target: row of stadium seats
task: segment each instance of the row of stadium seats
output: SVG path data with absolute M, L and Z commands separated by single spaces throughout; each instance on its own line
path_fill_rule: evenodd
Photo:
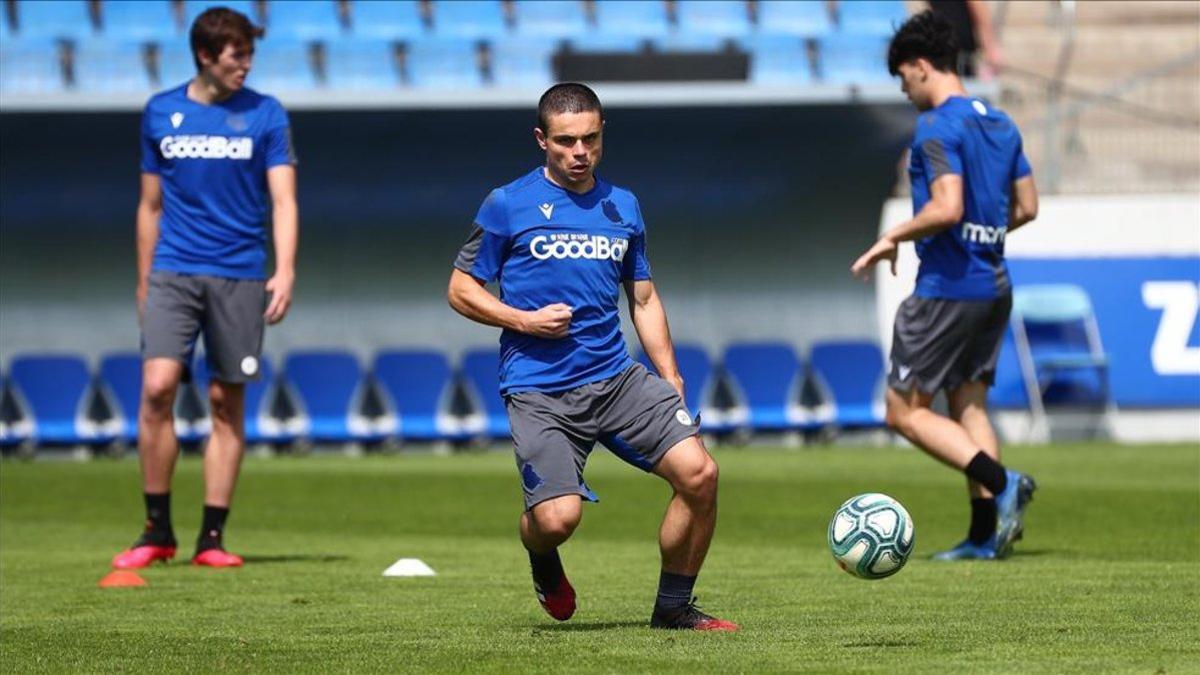
M 551 61 L 558 50 L 668 50 L 672 45 L 629 39 L 596 41 L 538 42 L 513 37 L 481 43 L 467 38 L 430 38 L 409 43 L 397 43 L 374 38 L 318 43 L 291 40 L 270 40 L 257 50 L 250 85 L 267 92 L 305 91 L 325 87 L 337 90 L 387 90 L 405 86 L 420 88 L 511 87 L 542 88 L 555 80 Z M 148 92 L 187 81 L 196 74 L 191 53 L 185 42 L 141 43 L 95 38 L 73 43 L 34 39 L 0 43 L 0 92 L 41 94 L 71 91 L 103 94 Z M 801 85 L 813 82 L 857 84 L 886 80 L 883 37 L 831 35 L 810 40 L 784 35 L 756 35 L 726 43 L 714 39 L 706 46 L 713 51 L 740 49 L 750 53 L 750 82 L 766 85 Z
M 346 35 L 397 40 L 417 38 L 427 34 L 448 37 L 491 39 L 514 34 L 533 39 L 578 38 L 592 33 L 647 38 L 690 36 L 745 37 L 757 31 L 810 37 L 834 32 L 886 36 L 907 16 L 902 0 L 857 0 L 833 3 L 816 0 L 677 0 L 673 3 L 662 0 L 453 0 L 360 0 L 352 3 L 335 0 L 183 0 L 102 0 L 20 0 L 7 4 L 0 23 L 1 36 L 77 40 L 102 35 L 120 39 L 152 41 L 184 36 L 193 19 L 209 6 L 223 5 L 239 11 L 268 28 L 271 36 L 301 40 L 336 40 Z
M 287 354 L 280 373 L 266 357 L 260 362 L 261 379 L 247 385 L 245 430 L 249 443 L 284 444 L 299 440 L 321 443 L 404 441 L 415 442 L 508 438 L 509 428 L 504 404 L 498 393 L 499 356 L 495 347 L 467 351 L 456 372 L 442 353 L 430 350 L 391 350 L 378 353 L 366 372 L 352 354 L 338 350 L 304 351 Z M 809 366 L 787 343 L 745 343 L 728 346 L 718 366 L 701 346 L 677 345 L 677 355 L 689 404 L 702 413 L 702 429 L 712 433 L 817 431 L 829 428 L 875 428 L 882 425 L 883 358 L 874 342 L 822 342 L 811 348 Z M 47 446 L 135 444 L 141 385 L 141 359 L 136 353 L 106 355 L 93 374 L 83 357 L 66 354 L 23 355 L 12 358 L 6 377 L 0 376 L 0 446 L 10 447 L 24 443 Z M 177 398 L 177 433 L 185 444 L 203 440 L 210 428 L 205 402 L 209 375 L 203 359 L 197 359 L 191 379 Z M 651 368 L 644 354 L 637 358 Z

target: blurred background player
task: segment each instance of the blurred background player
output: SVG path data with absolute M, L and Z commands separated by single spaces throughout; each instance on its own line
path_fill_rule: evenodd
M 914 217 L 892 228 L 852 264 L 852 273 L 865 278 L 877 262 L 889 261 L 894 275 L 898 243 L 914 240 L 921 261 L 914 293 L 902 303 L 896 315 L 886 402 L 888 425 L 933 456 L 967 474 L 973 515 L 966 541 L 934 557 L 941 560 L 1005 558 L 1023 531 L 1022 515 L 1035 487 L 1031 477 L 1001 466 L 998 442 L 986 410 L 987 389 L 991 385 L 1012 303 L 1011 285 L 1004 257 L 1005 236 L 1037 217 L 1037 192 L 1018 129 L 1005 114 L 979 99 L 967 95 L 955 71 L 958 49 L 950 23 L 930 10 L 908 19 L 896 32 L 888 49 L 888 72 L 901 78 L 903 91 L 921 112 L 909 156 Z M 934 412 L 929 406 L 939 390 L 947 393 L 950 419 Z
M 546 612 L 559 621 L 570 619 L 576 608 L 575 593 L 565 574 L 557 551 L 581 522 L 583 498 L 595 501 L 582 476 L 588 455 L 598 440 L 627 462 L 665 479 L 675 490 L 660 529 L 662 569 L 651 625 L 657 628 L 734 631 L 738 625 L 706 615 L 697 608 L 691 593 L 712 538 L 716 520 L 717 466 L 698 438 L 698 424 L 687 411 L 665 312 L 653 285 L 645 247 L 645 227 L 635 195 L 594 176 L 602 154 L 603 111 L 597 95 L 585 85 L 568 83 L 551 86 L 540 99 L 535 139 L 546 154 L 545 165 L 490 193 L 478 213 L 472 233 L 456 259 L 449 286 L 449 302 L 456 311 L 477 322 L 501 328 L 501 393 L 506 401 L 526 509 L 520 520 L 520 536 L 529 554 L 536 593 Z M 630 359 L 621 331 L 618 301 L 622 285 L 628 297 L 633 323 L 642 345 L 662 379 Z M 489 292 L 484 284 L 500 280 L 500 299 Z
M 225 8 L 212 8 L 200 14 L 191 27 L 190 44 L 198 73 L 193 80 L 154 96 L 145 107 L 142 123 L 141 193 L 137 217 L 137 300 L 142 330 L 143 386 L 138 425 L 138 441 L 147 516 L 145 530 L 132 547 L 113 558 L 114 568 L 138 568 L 173 557 L 177 546 L 170 519 L 170 485 L 178 450 L 172 415 L 177 388 L 190 366 L 197 337 L 202 332 L 211 380 L 208 391 L 212 429 L 204 454 L 205 498 L 202 525 L 192 563 L 216 567 L 241 566 L 242 558 L 224 551 L 222 536 L 244 449 L 244 383 L 258 376 L 265 320 L 275 324 L 285 317 L 291 301 L 298 228 L 294 163 L 288 118 L 279 101 L 244 87 L 254 54 L 254 40 L 264 34 L 246 16 Z M 272 205 L 275 275 L 265 280 L 267 200 Z

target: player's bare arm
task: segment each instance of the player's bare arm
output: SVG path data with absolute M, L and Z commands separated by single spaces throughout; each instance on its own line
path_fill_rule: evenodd
M 1032 174 L 1013 182 L 1012 187 L 1012 197 L 1010 203 L 1010 217 L 1007 229 L 1009 233 L 1036 219 L 1038 212 L 1038 193 Z
M 854 275 L 864 280 L 869 279 L 870 273 L 876 263 L 889 260 L 892 275 L 896 274 L 895 267 L 898 243 L 920 239 L 936 234 L 960 222 L 963 215 L 963 187 L 961 175 L 945 174 L 934 181 L 930 187 L 931 200 L 911 219 L 903 222 L 884 234 L 876 243 L 856 260 L 851 269 Z
M 643 348 L 661 377 L 669 383 L 684 397 L 684 383 L 677 366 L 666 313 L 653 281 L 647 279 L 624 282 L 625 291 L 628 299 L 632 321 Z
M 265 290 L 272 296 L 264 315 L 270 324 L 274 324 L 283 320 L 290 308 L 295 278 L 295 262 L 298 240 L 298 210 L 296 202 L 296 173 L 293 165 L 279 165 L 267 170 L 267 181 L 273 207 L 273 236 L 275 255 L 275 273 L 266 283 Z
M 160 177 L 156 174 L 143 172 L 141 176 L 139 201 L 137 211 L 136 234 L 137 258 L 137 275 L 136 298 L 137 308 L 140 316 L 144 308 L 148 290 L 148 281 L 155 248 L 159 234 L 159 222 L 162 210 L 162 190 Z
M 457 312 L 467 318 L 482 324 L 506 329 L 538 337 L 554 339 L 565 337 L 569 332 L 573 308 L 561 303 L 555 303 L 534 311 L 519 310 L 504 303 L 489 291 L 481 281 L 456 268 L 452 272 L 448 290 L 448 300 L 451 307 Z

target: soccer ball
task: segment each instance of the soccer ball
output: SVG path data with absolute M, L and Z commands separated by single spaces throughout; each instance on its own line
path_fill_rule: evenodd
M 852 498 L 841 505 L 833 516 L 828 529 L 828 541 L 835 560 L 842 569 L 857 577 L 865 579 L 881 579 L 893 575 L 904 566 L 914 546 L 914 526 L 911 517 L 900 503 L 884 494 L 866 493 Z

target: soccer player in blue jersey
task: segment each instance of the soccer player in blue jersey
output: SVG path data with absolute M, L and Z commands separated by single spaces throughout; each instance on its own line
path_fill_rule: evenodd
M 698 423 L 688 412 L 663 306 L 656 292 L 646 254 L 646 227 L 635 195 L 594 175 L 602 153 L 604 116 L 600 101 L 590 88 L 567 82 L 552 87 L 540 98 L 535 138 L 546 156 L 545 164 L 489 194 L 476 216 L 472 233 L 454 263 L 448 294 L 451 307 L 469 319 L 501 329 L 500 388 L 508 409 L 525 508 L 519 523 L 520 536 L 530 558 L 535 591 L 544 609 L 556 620 L 570 619 L 576 608 L 575 593 L 564 572 L 558 550 L 580 524 L 583 500 L 597 500 L 583 480 L 584 465 L 597 440 L 623 459 L 666 480 L 674 491 L 659 533 L 662 566 L 651 626 L 660 628 L 733 631 L 738 625 L 702 613 L 691 593 L 710 544 L 716 521 L 717 467 L 698 437 Z M 631 360 L 619 325 L 619 298 L 622 287 L 628 298 L 632 320 L 642 346 L 662 378 Z M 500 295 L 493 295 L 484 285 L 498 280 Z
M 1005 558 L 1023 531 L 1023 514 L 1036 486 L 1030 477 L 1001 465 L 999 447 L 986 410 L 987 391 L 993 377 L 1012 302 L 1011 285 L 1004 257 L 1005 236 L 1036 218 L 1038 203 L 1036 188 L 1017 127 L 1008 116 L 985 101 L 967 95 L 955 70 L 957 49 L 951 25 L 928 10 L 909 19 L 896 31 L 888 52 L 888 71 L 901 78 L 903 91 L 921 112 L 910 152 L 909 168 L 914 216 L 888 231 L 852 265 L 853 274 L 865 278 L 877 262 L 888 261 L 894 274 L 898 244 L 914 240 L 920 260 L 915 292 L 901 304 L 896 316 L 886 399 L 888 424 L 907 439 L 941 461 L 967 474 L 973 515 L 966 540 L 934 558 L 942 560 Z M 950 418 L 929 409 L 934 395 L 943 389 L 948 397 Z
M 298 232 L 294 163 L 288 116 L 277 100 L 244 87 L 254 52 L 254 40 L 263 34 L 243 15 L 224 7 L 204 11 L 191 26 L 190 41 L 198 72 L 194 79 L 152 97 L 142 117 L 141 194 L 137 214 L 137 305 L 142 334 L 143 380 L 138 425 L 138 442 L 147 517 L 144 531 L 132 547 L 113 558 L 113 567 L 131 569 L 174 557 L 176 544 L 170 517 L 170 485 L 178 449 L 172 414 L 176 391 L 190 364 L 196 339 L 202 332 L 211 380 L 208 390 L 212 428 L 204 456 L 205 494 L 203 520 L 192 563 L 217 567 L 241 566 L 243 559 L 224 550 L 222 536 L 244 448 L 244 383 L 257 377 L 265 323 L 282 321 L 291 303 Z M 269 205 L 275 253 L 274 275 L 266 278 L 266 227 Z

